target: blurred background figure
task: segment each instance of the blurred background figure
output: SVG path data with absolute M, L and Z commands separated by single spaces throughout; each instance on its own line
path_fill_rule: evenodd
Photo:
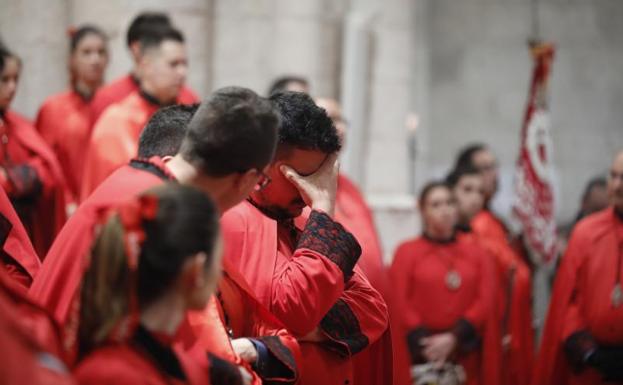
M 20 59 L 0 44 L 0 133 L 1 137 L 0 154 L 0 184 L 11 200 L 22 222 L 27 230 L 38 255 L 44 256 L 65 220 L 65 184 L 61 169 L 54 154 L 29 121 L 21 115 L 11 109 L 11 104 L 15 96 L 21 75 L 22 63 Z
M 278 92 L 288 91 L 297 92 L 310 93 L 310 86 L 308 80 L 303 77 L 299 76 L 290 75 L 280 77 L 274 80 L 270 87 L 268 92 L 268 96 Z
M 85 164 L 84 160 L 90 137 L 92 124 L 91 105 L 94 94 L 103 83 L 105 72 L 109 58 L 107 44 L 107 37 L 100 28 L 90 25 L 85 25 L 69 31 L 70 49 L 69 55 L 70 89 L 62 93 L 51 96 L 43 103 L 37 115 L 36 126 L 41 135 L 54 152 L 61 166 L 67 184 L 68 196 L 68 214 L 72 213 L 79 200 L 82 179 Z

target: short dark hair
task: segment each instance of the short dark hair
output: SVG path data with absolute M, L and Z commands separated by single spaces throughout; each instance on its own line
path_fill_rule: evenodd
M 169 26 L 170 27 L 163 27 L 153 31 L 149 34 L 144 36 L 140 41 L 140 48 L 143 53 L 150 49 L 159 47 L 163 42 L 168 41 L 173 41 L 181 43 L 184 43 L 185 39 L 181 31 Z
M 5 62 L 6 64 L 6 59 L 10 58 L 14 58 L 18 60 L 19 61 L 21 65 L 21 61 L 19 57 L 17 56 L 11 51 L 0 41 L 0 72 L 4 70 Z
M 446 184 L 452 188 L 456 187 L 456 186 L 463 177 L 466 176 L 480 175 L 480 171 L 477 168 L 470 165 L 465 165 L 465 166 L 452 170 L 447 176 L 445 180 Z
M 451 190 L 451 187 L 444 181 L 439 180 L 435 180 L 427 183 L 421 190 L 418 200 L 419 206 L 421 211 L 423 209 L 429 196 L 432 191 L 438 188 L 443 188 Z
M 154 30 L 157 30 L 163 26 L 168 27 L 172 25 L 169 17 L 166 13 L 158 12 L 143 12 L 136 16 L 131 23 L 128 29 L 126 37 L 126 42 L 128 47 L 136 41 L 141 41 L 146 36 L 152 34 Z
M 457 157 L 454 169 L 460 169 L 466 167 L 475 167 L 473 158 L 475 154 L 488 148 L 484 143 L 473 143 L 463 148 L 459 153 Z
M 87 25 L 83 25 L 79 27 L 74 31 L 70 33 L 70 52 L 73 53 L 76 49 L 81 40 L 85 37 L 91 34 L 97 35 L 105 41 L 109 40 L 108 39 L 107 35 L 99 28 L 93 25 Z
M 149 158 L 153 156 L 172 156 L 178 153 L 183 139 L 186 133 L 187 127 L 200 104 L 192 104 L 190 105 L 175 105 L 162 108 L 157 111 L 150 119 L 140 134 L 138 148 L 138 157 L 143 158 Z
M 338 152 L 341 148 L 339 136 L 332 120 L 323 108 L 319 107 L 308 94 L 297 92 L 282 92 L 271 95 L 270 99 L 281 116 L 282 123 L 279 131 L 278 152 L 282 153 L 291 148 L 296 148 L 306 150 L 316 150 L 328 154 Z
M 605 177 L 601 176 L 598 176 L 593 178 L 589 181 L 585 187 L 582 197 L 582 201 L 586 201 L 594 189 L 598 187 L 605 188 L 607 187 L 607 181 Z
M 183 158 L 208 175 L 213 176 L 223 176 L 238 172 L 245 172 L 251 169 L 263 169 L 272 161 L 276 147 L 277 133 L 280 122 L 279 116 L 271 103 L 251 90 L 243 87 L 225 87 L 216 91 L 208 98 L 202 102 L 190 123 L 180 151 Z
M 287 76 L 281 76 L 274 80 L 270 87 L 268 92 L 268 96 L 272 95 L 279 92 L 287 91 L 288 84 L 293 83 L 299 83 L 305 86 L 305 87 L 309 87 L 309 83 L 308 80 L 300 76 L 289 75 Z

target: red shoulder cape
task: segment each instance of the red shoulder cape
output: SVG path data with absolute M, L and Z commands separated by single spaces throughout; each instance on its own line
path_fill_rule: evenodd
M 11 260 L 4 260 L 4 266 L 8 274 L 12 278 L 18 283 L 23 286 L 25 291 L 30 286 L 39 269 L 41 264 L 29 238 L 27 233 L 4 190 L 0 189 L 0 214 L 6 219 L 6 223 L 0 225 L 1 228 L 5 229 L 5 224 L 7 232 L 2 234 L 2 249 Z
M 76 298 L 86 263 L 86 259 L 94 237 L 94 227 L 98 220 L 98 212 L 102 209 L 114 206 L 135 195 L 163 182 L 160 176 L 126 165 L 119 169 L 108 178 L 93 193 L 78 209 L 62 229 L 42 265 L 38 274 L 29 290 L 29 294 L 53 314 L 60 325 L 64 325 L 64 342 L 69 352 L 73 352 L 77 325 L 77 321 L 73 321 L 77 315 Z M 154 157 L 151 161 L 163 167 L 159 158 Z
M 7 111 L 5 115 L 6 123 L 13 126 L 12 134 L 15 140 L 37 157 L 41 159 L 47 173 L 43 173 L 39 170 L 39 176 L 43 185 L 43 194 L 37 202 L 37 225 L 33 228 L 32 241 L 33 245 L 39 255 L 45 255 L 55 236 L 66 220 L 65 205 L 65 199 L 66 187 L 62 171 L 54 154 L 29 121 L 13 111 Z M 45 175 L 49 175 L 46 179 Z

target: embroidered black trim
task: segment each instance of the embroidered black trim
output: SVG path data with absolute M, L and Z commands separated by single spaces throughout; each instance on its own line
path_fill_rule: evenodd
M 278 384 L 289 383 L 294 384 L 298 378 L 298 372 L 295 360 L 289 348 L 283 344 L 278 336 L 264 336 L 255 338 L 263 343 L 273 357 L 279 361 L 277 362 L 269 362 L 266 368 L 258 368 L 257 372 L 261 377 L 264 384 Z
M 210 382 L 211 384 L 228 385 L 242 385 L 243 383 L 241 375 L 237 367 L 229 362 L 222 359 L 210 353 L 207 353 L 210 366 L 209 372 Z
M 333 306 L 320 322 L 321 329 L 333 339 L 322 343 L 327 349 L 332 351 L 343 357 L 351 356 L 361 351 L 369 345 L 369 340 L 367 336 L 362 333 L 359 321 L 354 313 L 345 301 L 338 299 Z
M 300 237 L 297 248 L 306 248 L 315 251 L 331 260 L 342 270 L 345 280 L 349 280 L 353 273 L 353 269 L 357 262 L 361 254 L 361 248 L 355 237 L 350 233 L 340 224 L 331 219 L 327 214 L 313 210 Z
M 421 341 L 422 339 L 431 335 L 431 332 L 427 328 L 423 327 L 418 327 L 413 329 L 407 333 L 406 338 L 407 343 L 410 354 L 412 364 L 418 364 L 426 362 L 426 358 L 424 357 L 423 352 Z
M 598 348 L 598 346 L 591 334 L 585 330 L 581 330 L 570 335 L 564 342 L 564 350 L 568 361 L 572 368 L 577 372 L 582 370 L 586 365 L 588 356 Z
M 148 159 L 138 158 L 134 158 L 129 162 L 130 167 L 135 169 L 149 172 L 163 180 L 171 181 L 175 181 L 174 176 L 167 170 L 155 164 Z
M 477 332 L 476 328 L 468 321 L 464 319 L 459 319 L 455 324 L 451 331 L 457 339 L 458 350 L 462 353 L 467 353 L 477 349 L 480 347 L 480 337 Z
M 162 370 L 171 377 L 186 381 L 187 378 L 177 357 L 171 348 L 168 346 L 163 345 L 154 338 L 148 330 L 141 325 L 139 325 L 132 340 L 133 344 L 141 350 L 146 355 Z

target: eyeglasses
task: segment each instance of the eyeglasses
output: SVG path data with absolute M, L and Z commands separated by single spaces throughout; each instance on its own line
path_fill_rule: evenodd
M 267 187 L 271 182 L 271 178 L 267 175 L 261 170 L 257 170 L 257 172 L 260 176 L 260 177 L 255 187 L 255 191 L 260 191 Z

